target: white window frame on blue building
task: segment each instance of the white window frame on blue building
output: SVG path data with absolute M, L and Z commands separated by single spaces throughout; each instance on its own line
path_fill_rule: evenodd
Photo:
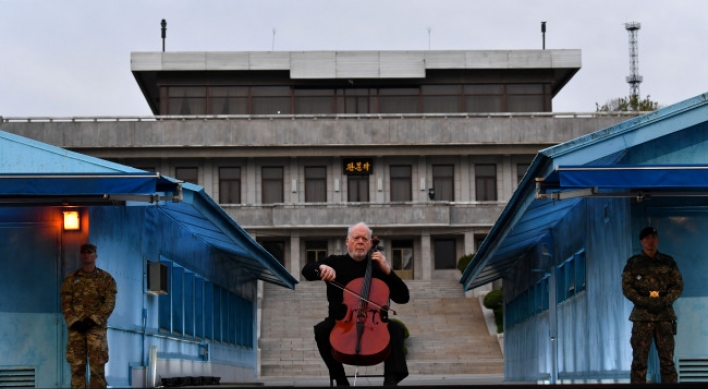
M 168 268 L 168 293 L 158 295 L 158 328 L 160 333 L 187 340 L 207 340 L 217 343 L 250 349 L 254 348 L 254 331 L 253 327 L 254 313 L 253 303 L 195 273 L 162 256 L 159 261 Z

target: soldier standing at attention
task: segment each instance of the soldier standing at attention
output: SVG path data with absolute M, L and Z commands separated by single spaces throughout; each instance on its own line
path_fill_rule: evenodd
M 631 383 L 646 383 L 646 378 L 648 356 L 652 339 L 654 340 L 660 362 L 661 383 L 677 383 L 677 375 L 674 362 L 674 352 L 676 328 L 676 315 L 672 306 L 682 293 L 683 289 L 682 276 L 673 258 L 658 251 L 658 231 L 652 227 L 647 227 L 641 230 L 639 237 L 643 249 L 642 253 L 629 258 L 622 274 L 622 287 L 624 295 L 635 304 L 629 319 L 633 324 L 632 333 L 630 342 L 633 349 L 633 358 L 630 377 Z
M 86 374 L 87 358 L 90 370 L 90 388 L 104 388 L 108 386 L 105 377 L 105 364 L 109 359 L 107 337 L 107 321 L 114 308 L 117 291 L 116 282 L 109 273 L 96 267 L 97 254 L 95 245 L 88 243 L 81 246 L 82 267 L 66 277 L 61 287 L 61 302 L 63 314 L 69 330 L 66 357 L 71 366 L 72 375 L 71 386 L 75 388 L 86 387 Z

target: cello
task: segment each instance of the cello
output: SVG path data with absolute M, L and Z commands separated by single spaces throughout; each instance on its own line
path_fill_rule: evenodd
M 388 307 L 389 289 L 385 282 L 371 276 L 372 270 L 371 254 L 377 250 L 379 241 L 376 236 L 372 240 L 372 246 L 367 255 L 367 266 L 365 276 L 350 281 L 345 287 L 331 280 L 331 284 L 345 291 L 343 303 L 346 307 L 346 312 L 342 319 L 338 320 L 330 334 L 330 339 L 333 357 L 341 363 L 360 366 L 368 366 L 380 363 L 388 357 L 391 351 L 388 327 L 388 312 L 397 313 Z

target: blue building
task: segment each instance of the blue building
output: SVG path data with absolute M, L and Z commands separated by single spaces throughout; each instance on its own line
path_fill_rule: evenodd
M 0 325 L 0 386 L 69 387 L 70 383 L 69 367 L 64 357 L 67 333 L 60 307 L 59 288 L 64 277 L 80 266 L 79 246 L 88 240 L 98 246 L 98 266 L 112 274 L 118 286 L 116 307 L 108 323 L 110 358 L 105 370 L 109 385 L 143 387 L 159 383 L 160 378 L 191 376 L 219 377 L 222 382 L 254 382 L 257 370 L 257 281 L 261 280 L 292 289 L 297 282 L 282 265 L 248 235 L 198 186 L 173 180 L 154 172 L 148 172 L 87 156 L 0 131 Z M 77 211 L 79 224 L 74 230 L 64 220 L 65 212 Z
M 704 324 L 708 318 L 708 290 L 704 287 L 708 274 L 708 262 L 704 259 L 708 246 L 705 236 L 708 225 L 708 97 L 704 94 L 538 152 L 523 180 L 461 278 L 465 291 L 501 278 L 503 287 L 505 379 L 509 381 L 586 382 L 628 382 L 631 362 L 631 322 L 627 320 L 633 305 L 621 294 L 621 273 L 628 257 L 641 251 L 637 233 L 648 224 L 659 229 L 659 250 L 674 256 L 684 277 L 685 287 L 682 297 L 674 304 L 678 319 L 675 355 L 680 382 L 704 380 L 708 369 L 708 333 Z M 649 380 L 659 381 L 658 362 L 654 352 L 650 359 Z

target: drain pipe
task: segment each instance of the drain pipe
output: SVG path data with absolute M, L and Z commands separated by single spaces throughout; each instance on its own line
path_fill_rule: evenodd
M 149 355 L 148 366 L 146 380 L 146 388 L 155 388 L 157 379 L 156 369 L 157 359 L 157 346 L 152 345 L 154 346 L 150 346 Z
M 557 382 L 558 376 L 558 353 L 557 330 L 557 281 L 556 272 L 551 268 L 549 280 L 549 323 L 550 353 L 550 370 L 549 384 L 554 386 Z

